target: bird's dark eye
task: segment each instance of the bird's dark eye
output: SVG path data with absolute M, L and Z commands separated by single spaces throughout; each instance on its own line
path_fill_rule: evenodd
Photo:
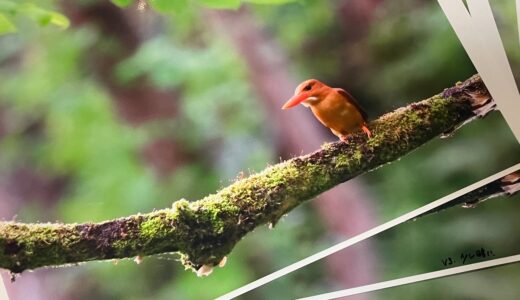
M 312 85 L 310 84 L 306 86 L 305 86 L 303 90 L 306 91 L 310 91 L 312 89 Z

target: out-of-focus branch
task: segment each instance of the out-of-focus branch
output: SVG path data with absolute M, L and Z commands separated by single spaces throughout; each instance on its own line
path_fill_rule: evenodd
M 339 184 L 359 175 L 402 157 L 432 139 L 461 125 L 494 108 L 492 100 L 480 77 L 476 75 L 436 96 L 407 106 L 382 116 L 369 124 L 373 137 L 369 139 L 361 132 L 353 133 L 348 142 L 336 142 L 323 145 L 321 150 L 283 162 L 235 183 L 212 195 L 191 203 L 185 200 L 176 201 L 171 208 L 98 223 L 70 224 L 26 224 L 14 222 L 0 222 L 0 267 L 19 273 L 27 269 L 87 261 L 148 255 L 176 251 L 181 253 L 184 265 L 200 271 L 218 265 L 240 239 L 259 225 L 276 222 L 284 215 L 300 204 Z
M 514 172 L 463 195 L 432 210 L 418 216 L 417 218 L 431 214 L 440 212 L 451 207 L 460 206 L 466 208 L 472 208 L 483 202 L 492 198 L 503 196 L 512 196 L 520 191 L 520 169 Z

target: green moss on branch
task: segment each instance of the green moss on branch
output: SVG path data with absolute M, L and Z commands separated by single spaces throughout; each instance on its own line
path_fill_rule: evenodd
M 399 158 L 441 134 L 451 131 L 476 116 L 475 110 L 492 100 L 480 79 L 477 75 L 429 99 L 409 105 L 387 114 L 369 124 L 373 137 L 369 139 L 361 132 L 352 135 L 348 142 L 338 142 L 326 144 L 318 151 L 283 162 L 233 184 L 214 194 L 194 202 L 180 200 L 174 203 L 172 208 L 98 223 L 70 224 L 27 224 L 11 222 L 0 222 L 0 267 L 18 273 L 28 269 L 88 261 L 150 255 L 168 252 L 179 252 L 182 256 L 184 264 L 196 270 L 205 265 L 217 265 L 242 237 L 259 225 L 276 222 L 293 208 L 329 189 L 356 176 Z

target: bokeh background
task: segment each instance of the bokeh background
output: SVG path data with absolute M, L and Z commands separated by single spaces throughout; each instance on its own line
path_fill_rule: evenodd
M 239 10 L 216 10 L 198 2 L 216 3 L 220 1 L 177 1 L 154 9 L 144 0 L 122 9 L 105 0 L 46 1 L 37 2 L 38 8 L 63 13 L 70 21 L 70 27 L 42 26 L 23 13 L 10 17 L 18 31 L 0 37 L 0 218 L 28 222 L 72 222 L 97 221 L 163 208 L 180 198 L 196 200 L 244 176 L 291 157 L 317 149 L 323 142 L 336 140 L 304 107 L 282 112 L 279 108 L 292 93 L 298 82 L 315 77 L 333 86 L 343 87 L 357 97 L 372 118 L 416 100 L 429 97 L 476 73 L 436 1 L 414 0 L 305 0 L 276 5 L 243 4 Z M 12 299 L 211 299 L 381 223 L 520 162 L 520 146 L 497 111 L 486 118 L 463 127 L 452 138 L 436 140 L 396 162 L 344 184 L 295 209 L 272 230 L 261 227 L 241 241 L 228 258 L 228 264 L 205 279 L 183 269 L 174 253 L 145 258 L 140 266 L 130 260 L 85 263 L 79 266 L 26 272 L 7 288 Z M 441 260 L 485 247 L 500 257 L 519 253 L 519 196 L 489 201 L 473 209 L 454 208 L 401 226 L 244 295 L 242 299 L 290 299 L 444 268 Z M 520 266 L 511 266 L 358 296 L 354 299 L 520 299 Z M 496 0 L 491 4 L 516 77 L 520 78 L 520 54 L 514 0 Z M 65 21 L 54 16 L 57 26 Z

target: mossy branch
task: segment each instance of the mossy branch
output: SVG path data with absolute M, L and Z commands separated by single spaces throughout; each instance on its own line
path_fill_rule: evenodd
M 239 240 L 256 227 L 268 223 L 274 224 L 284 215 L 300 204 L 341 183 L 399 158 L 438 136 L 452 131 L 472 119 L 494 109 L 494 103 L 479 76 L 475 76 L 429 99 L 412 104 L 382 116 L 368 125 L 374 137 L 367 139 L 363 132 L 354 133 L 348 142 L 336 142 L 323 145 L 321 149 L 310 154 L 294 158 L 270 167 L 261 172 L 238 181 L 214 194 L 194 202 L 180 200 L 174 203 L 172 208 L 121 218 L 100 223 L 66 224 L 28 224 L 13 222 L 0 222 L 0 266 L 16 274 L 28 269 L 88 261 L 143 256 L 169 252 L 180 252 L 184 265 L 199 271 L 218 264 L 232 249 Z

